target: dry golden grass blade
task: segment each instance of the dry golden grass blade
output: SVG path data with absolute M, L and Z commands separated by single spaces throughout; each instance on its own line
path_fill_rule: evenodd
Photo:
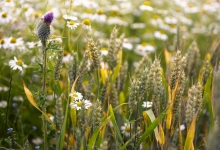
M 159 143 L 160 145 L 164 145 L 165 141 L 165 138 L 163 129 L 161 123 L 159 123 L 159 138 L 158 136 Z
M 44 112 L 39 108 L 34 99 L 33 95 L 30 90 L 29 90 L 24 82 L 23 81 L 23 85 L 25 93 L 27 97 L 27 98 L 31 104 L 43 114 L 51 124 L 53 129 L 55 129 L 55 125 L 54 124 Z

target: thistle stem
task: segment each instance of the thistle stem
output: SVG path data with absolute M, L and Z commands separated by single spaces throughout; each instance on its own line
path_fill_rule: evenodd
M 46 41 L 44 41 L 46 40 L 42 41 L 43 59 L 43 84 L 42 88 L 44 97 L 44 101 L 45 101 L 46 91 L 46 81 L 47 69 L 47 65 L 46 67 L 47 63 L 46 48 Z M 42 113 L 43 124 L 44 140 L 44 149 L 47 150 L 47 122 L 45 117 Z M 42 107 L 44 113 L 46 114 L 46 107 L 47 106 L 43 105 L 43 109 Z

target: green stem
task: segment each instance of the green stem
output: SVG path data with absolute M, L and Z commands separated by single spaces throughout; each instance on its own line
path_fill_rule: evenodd
M 46 48 L 46 41 L 42 41 L 43 55 L 43 84 L 42 88 L 44 97 L 44 103 L 46 99 L 46 83 L 47 67 L 47 63 Z M 43 130 L 44 134 L 44 150 L 47 150 L 47 122 L 45 117 L 42 113 Z M 46 114 L 46 107 L 47 106 L 43 105 L 43 109 L 42 107 L 44 113 Z

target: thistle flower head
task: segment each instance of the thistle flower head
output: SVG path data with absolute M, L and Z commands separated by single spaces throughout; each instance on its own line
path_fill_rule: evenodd
M 50 24 L 51 24 L 52 20 L 53 22 L 54 15 L 53 17 L 53 12 L 51 12 L 47 13 L 44 17 L 44 22 Z
M 50 25 L 54 17 L 53 16 L 53 12 L 51 12 L 47 14 L 43 17 L 45 18 L 41 18 L 39 22 L 38 20 L 36 27 L 35 28 L 35 33 L 37 36 L 42 42 L 47 40 L 50 36 Z

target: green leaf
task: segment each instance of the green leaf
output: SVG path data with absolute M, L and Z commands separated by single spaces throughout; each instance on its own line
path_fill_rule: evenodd
M 147 135 L 150 135 L 158 125 L 159 124 L 159 120 L 163 119 L 166 114 L 166 113 L 169 108 L 170 107 L 167 108 L 153 121 L 148 128 L 144 133 L 142 137 L 141 137 L 136 146 L 137 149 L 141 143 L 149 136 Z
M 119 129 L 115 118 L 112 106 L 110 104 L 109 108 L 110 106 L 109 110 L 111 118 L 111 121 L 116 132 L 117 136 L 119 139 L 120 143 L 124 143 L 124 142 Z
M 112 116 L 109 117 L 105 119 L 103 120 L 105 121 L 102 121 L 101 125 L 95 130 L 90 139 L 88 143 L 88 145 L 87 150 L 93 150 L 96 140 L 97 137 L 102 127 L 108 123 L 111 117 Z

